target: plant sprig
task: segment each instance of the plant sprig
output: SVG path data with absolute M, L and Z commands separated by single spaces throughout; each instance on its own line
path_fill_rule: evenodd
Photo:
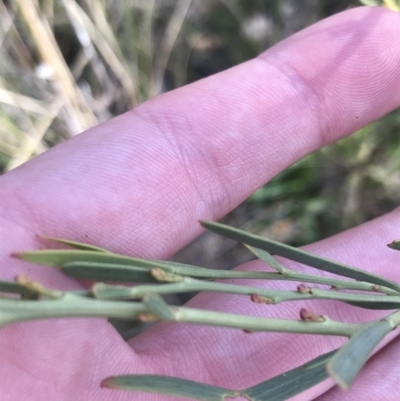
M 309 388 L 331 376 L 343 389 L 349 386 L 377 346 L 389 332 L 400 326 L 400 285 L 383 277 L 358 269 L 270 240 L 214 222 L 202 222 L 203 226 L 215 232 L 244 243 L 255 256 L 269 265 L 275 272 L 232 271 L 208 269 L 166 261 L 140 259 L 116 254 L 95 246 L 57 238 L 49 238 L 75 249 L 45 250 L 15 254 L 19 259 L 58 268 L 66 274 L 76 278 L 92 279 L 96 281 L 90 290 L 63 292 L 47 288 L 23 276 L 14 282 L 0 281 L 0 327 L 25 320 L 67 317 L 101 317 L 148 322 L 165 321 L 235 328 L 251 332 L 259 331 L 315 334 L 348 337 L 346 344 L 339 349 L 319 357 L 302 366 L 247 389 L 239 391 L 217 387 L 171 377 L 148 375 L 129 375 L 112 377 L 104 380 L 101 386 L 137 391 L 148 391 L 201 400 L 221 401 L 228 397 L 243 396 L 252 401 L 270 400 L 281 401 Z M 347 323 L 333 320 L 326 316 L 318 315 L 305 308 L 299 308 L 299 319 L 277 319 L 201 310 L 168 305 L 160 295 L 193 291 L 206 291 L 247 296 L 254 302 L 271 305 L 283 302 L 322 299 L 344 302 L 356 307 L 385 310 L 396 310 L 382 319 L 359 323 Z M 233 284 L 213 280 L 228 279 L 240 279 L 277 280 L 298 282 L 294 291 L 269 289 L 264 286 Z M 343 279 L 299 273 L 284 266 L 273 257 L 271 253 L 347 278 Z M 110 282 L 141 283 L 133 286 L 105 284 Z M 387 246 L 400 251 L 400 241 L 396 240 Z M 327 289 L 311 287 L 308 284 L 318 284 L 331 287 Z M 355 290 L 350 293 L 341 290 Z

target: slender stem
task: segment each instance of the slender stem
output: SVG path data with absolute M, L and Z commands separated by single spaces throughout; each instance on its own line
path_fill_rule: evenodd
M 336 289 L 347 289 L 372 292 L 379 292 L 391 295 L 399 296 L 400 293 L 390 288 L 362 281 L 354 281 L 331 278 L 299 273 L 285 268 L 285 274 L 268 272 L 258 272 L 224 271 L 209 271 L 209 269 L 201 269 L 201 275 L 194 277 L 199 277 L 217 279 L 261 279 L 268 280 L 293 281 L 326 285 L 333 287 Z M 183 275 L 184 276 L 191 276 L 191 270 L 179 271 L 176 267 L 174 273 Z
M 380 292 L 388 295 L 399 296 L 400 293 L 390 288 L 369 283 L 368 282 L 344 280 L 298 273 L 287 268 L 284 275 L 277 273 L 270 273 L 271 275 L 275 275 L 275 277 L 268 277 L 269 279 L 287 281 L 295 281 L 318 284 L 327 285 L 339 290 L 342 289 L 346 289 L 363 291 L 374 292 Z
M 380 304 L 388 303 L 393 304 L 397 303 L 400 309 L 400 296 L 369 295 L 359 294 L 341 293 L 337 291 L 332 291 L 320 290 L 315 288 L 309 289 L 309 292 L 274 290 L 257 287 L 222 283 L 216 282 L 208 282 L 185 277 L 179 282 L 169 284 L 141 285 L 133 287 L 119 286 L 109 285 L 101 283 L 95 284 L 92 290 L 95 296 L 101 299 L 133 299 L 140 298 L 147 293 L 165 294 L 198 291 L 206 291 L 248 295 L 257 294 L 267 298 L 269 304 L 274 304 L 290 301 L 318 299 L 327 299 L 345 302 L 364 302 Z
M 149 319 L 155 321 L 160 320 L 151 310 L 142 303 L 110 301 L 104 301 L 86 298 L 67 293 L 62 297 L 57 299 L 33 301 L 27 301 L 4 299 L 0 299 L 0 327 L 14 322 L 47 318 L 78 317 L 103 317 L 133 320 Z M 223 327 L 236 328 L 252 332 L 257 331 L 303 333 L 342 336 L 350 336 L 365 326 L 365 324 L 350 324 L 331 320 L 327 318 L 322 322 L 313 322 L 255 317 L 193 309 L 185 307 L 171 307 L 167 305 L 175 322 L 181 322 Z
M 232 314 L 208 311 L 206 313 L 202 310 L 180 307 L 175 310 L 175 321 L 187 323 L 195 323 L 221 327 L 238 328 L 253 332 L 259 331 L 272 332 L 304 333 L 313 334 L 343 336 L 349 337 L 362 328 L 365 324 L 354 324 L 344 323 L 332 320 L 326 317 L 323 322 L 298 321 L 281 319 L 265 318 L 237 315 Z
M 138 269 L 150 272 L 155 268 L 159 268 L 169 274 L 200 279 L 251 279 L 268 280 L 291 281 L 321 284 L 330 286 L 336 289 L 349 289 L 363 291 L 384 293 L 388 295 L 400 295 L 400 293 L 389 288 L 369 283 L 331 278 L 299 273 L 286 269 L 283 274 L 274 272 L 261 272 L 229 270 L 217 270 L 202 268 L 182 266 L 172 266 L 159 262 L 155 262 L 149 266 L 135 266 L 122 265 L 122 271 L 122 275 L 118 275 L 117 271 L 121 266 L 117 266 L 112 264 L 70 262 L 64 266 L 63 270 L 65 273 L 74 277 L 89 278 L 98 281 L 102 280 L 109 281 L 122 281 L 121 278 L 126 276 L 127 271 L 131 269 L 137 273 Z M 97 273 L 100 266 L 106 269 L 107 273 L 107 278 L 103 278 Z M 70 270 L 67 271 L 66 268 L 70 269 L 73 265 L 75 274 Z M 80 276 L 75 276 L 77 271 Z M 138 281 L 130 279 L 131 282 Z
M 281 279 L 281 280 L 296 281 L 319 284 L 328 285 L 338 290 L 343 289 L 358 290 L 360 291 L 377 292 L 383 293 L 389 295 L 400 296 L 400 293 L 390 288 L 366 282 L 360 281 L 356 281 L 344 280 L 326 277 L 317 276 L 299 273 L 292 270 L 286 269 L 285 273 Z
M 0 327 L 4 326 L 8 324 L 20 321 L 52 318 L 75 317 L 109 317 L 133 320 L 137 320 L 140 313 L 147 312 L 147 308 L 141 303 L 106 301 L 92 299 L 74 295 L 70 293 L 66 293 L 63 297 L 57 299 L 34 301 L 24 301 L 12 299 L 0 299 Z

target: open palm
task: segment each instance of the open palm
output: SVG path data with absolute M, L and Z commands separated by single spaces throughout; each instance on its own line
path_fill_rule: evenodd
M 22 272 L 46 285 L 63 289 L 79 288 L 80 284 L 51 269 L 27 264 L 10 258 L 12 252 L 39 248 L 41 244 L 35 235 L 42 234 L 87 242 L 124 254 L 161 259 L 169 257 L 201 233 L 199 219 L 218 220 L 278 173 L 310 152 L 347 135 L 396 108 L 400 103 L 400 16 L 384 9 L 364 7 L 345 12 L 323 21 L 289 38 L 253 60 L 204 80 L 158 97 L 121 116 L 81 134 L 1 177 L 0 182 L 0 258 L 1 278 L 10 279 Z M 249 335 L 239 330 L 183 325 L 159 325 L 126 343 L 104 319 L 62 319 L 14 324 L 0 331 L 0 392 L 2 401 L 27 400 L 166 400 L 170 398 L 144 393 L 136 393 L 100 388 L 100 380 L 112 375 L 132 373 L 155 373 L 175 376 L 231 388 L 245 388 L 305 362 L 340 345 L 343 340 L 327 337 L 260 333 Z M 382 275 L 400 282 L 399 254 L 381 246 L 399 236 L 400 215 L 396 209 L 388 215 L 308 247 L 311 251 Z M 350 392 L 341 393 L 329 380 L 299 396 L 295 400 L 364 400 L 399 400 L 400 394 L 396 373 L 400 368 L 400 344 L 395 340 L 371 359 Z M 295 316 L 299 306 L 259 307 L 237 296 L 202 293 L 189 303 L 195 307 L 265 316 Z M 341 304 L 318 302 L 318 312 L 327 311 L 333 317 L 364 321 L 371 313 L 364 310 L 351 311 Z M 259 261 L 244 265 L 241 269 L 261 270 L 266 267 Z M 293 283 L 273 283 L 278 288 L 293 288 Z

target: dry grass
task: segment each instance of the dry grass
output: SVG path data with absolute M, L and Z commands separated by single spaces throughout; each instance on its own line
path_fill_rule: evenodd
M 6 3 L 0 0 L 0 15 L 1 23 L 0 40 L 1 45 L 0 56 L 0 171 L 8 171 L 57 143 L 133 107 L 137 104 L 162 91 L 164 78 L 169 58 L 188 11 L 190 0 L 181 0 L 176 3 L 148 1 L 120 2 L 112 3 L 99 0 L 83 0 L 79 2 L 72 0 L 47 1 L 38 2 L 34 0 L 14 0 Z M 164 13 L 170 18 L 158 44 L 154 39 L 154 19 L 158 13 Z

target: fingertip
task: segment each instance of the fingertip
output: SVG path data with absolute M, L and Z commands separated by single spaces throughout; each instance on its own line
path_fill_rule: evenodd
M 314 113 L 314 120 L 319 126 L 322 146 L 346 136 L 394 109 L 400 104 L 400 75 L 398 67 L 400 63 L 400 14 L 382 7 L 359 7 L 335 15 L 317 23 L 285 40 L 258 57 L 280 70 L 297 88 L 297 96 L 304 96 L 303 102 L 297 102 L 301 108 L 306 102 L 310 103 L 308 113 Z

